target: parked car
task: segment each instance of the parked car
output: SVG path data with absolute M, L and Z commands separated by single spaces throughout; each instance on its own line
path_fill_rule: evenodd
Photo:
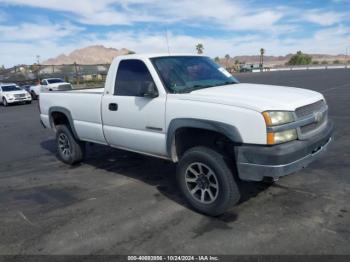
M 0 98 L 3 105 L 4 106 L 8 106 L 9 104 L 20 103 L 31 103 L 32 99 L 29 93 L 26 91 L 18 87 L 16 84 L 12 83 L 1 83 L 0 86 Z
M 72 85 L 69 83 L 59 78 L 49 78 L 45 79 L 42 79 L 40 83 L 42 91 L 61 91 L 70 90 L 72 89 Z
M 70 83 L 66 82 L 59 78 L 48 78 L 46 79 L 42 79 L 39 84 L 35 85 L 30 87 L 30 95 L 31 93 L 33 99 L 38 99 L 40 95 L 41 91 L 63 91 L 72 90 L 72 86 Z
M 30 93 L 30 89 L 31 85 L 24 85 L 20 86 L 20 88 L 28 92 L 29 93 Z
M 188 55 L 129 55 L 117 57 L 110 66 L 104 89 L 78 90 L 63 92 L 46 92 L 41 94 L 40 105 L 40 117 L 44 126 L 53 129 L 56 133 L 56 144 L 59 158 L 65 163 L 74 164 L 83 160 L 85 149 L 85 142 L 92 142 L 169 160 L 177 163 L 177 180 L 179 188 L 186 199 L 195 210 L 213 216 L 221 214 L 240 199 L 240 180 L 252 181 L 275 180 L 299 170 L 320 157 L 332 140 L 333 124 L 327 117 L 328 107 L 322 94 L 310 90 L 288 87 L 257 84 L 240 83 L 223 68 L 216 64 L 209 57 Z
M 34 100 L 38 99 L 40 95 L 41 85 L 39 84 L 35 85 L 30 86 L 29 91 L 31 95 L 33 100 Z
M 247 68 L 245 67 L 240 69 L 240 73 L 251 72 L 252 72 L 252 69 L 251 68 Z

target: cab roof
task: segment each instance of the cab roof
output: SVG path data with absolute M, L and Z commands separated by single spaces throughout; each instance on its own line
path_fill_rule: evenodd
M 131 54 L 127 55 L 117 56 L 116 59 L 146 59 L 160 57 L 165 57 L 184 56 L 192 56 L 205 57 L 205 55 L 194 54 L 188 53 L 151 53 L 147 54 Z

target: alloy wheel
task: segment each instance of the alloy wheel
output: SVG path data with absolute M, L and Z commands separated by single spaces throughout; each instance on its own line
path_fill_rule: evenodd
M 60 151 L 64 157 L 68 158 L 71 154 L 71 148 L 69 140 L 67 135 L 63 133 L 60 133 L 58 137 L 58 146 Z
M 217 199 L 219 191 L 219 185 L 217 177 L 214 171 L 208 166 L 204 164 L 199 162 L 195 162 L 190 164 L 186 170 L 185 176 L 185 180 L 187 188 L 190 193 L 194 199 L 202 203 L 207 204 L 213 203 Z

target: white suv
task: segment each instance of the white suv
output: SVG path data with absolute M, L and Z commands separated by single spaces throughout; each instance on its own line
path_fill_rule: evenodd
M 4 106 L 8 106 L 9 104 L 18 103 L 23 103 L 23 102 L 27 103 L 31 103 L 32 99 L 30 94 L 26 91 L 18 87 L 16 84 L 12 83 L 0 83 L 0 98 L 3 105 Z

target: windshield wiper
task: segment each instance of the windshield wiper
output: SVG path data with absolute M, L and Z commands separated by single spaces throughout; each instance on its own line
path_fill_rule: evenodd
M 216 86 L 222 86 L 226 85 L 237 84 L 237 82 L 232 82 L 226 81 L 226 82 L 215 85 Z
M 190 87 L 183 91 L 186 92 L 190 92 L 195 90 L 207 88 L 212 87 L 212 85 L 195 85 L 191 87 Z
M 226 81 L 226 82 L 214 85 L 195 85 L 188 88 L 184 90 L 177 92 L 175 93 L 188 93 L 196 90 L 208 88 L 218 86 L 228 85 L 232 84 L 236 84 L 238 82 L 230 82 Z

